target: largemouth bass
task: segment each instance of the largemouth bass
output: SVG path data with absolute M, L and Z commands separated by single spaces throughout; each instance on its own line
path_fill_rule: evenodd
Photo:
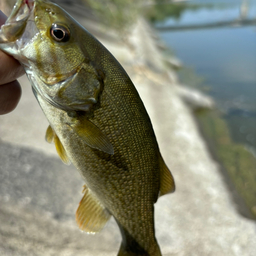
M 79 227 L 89 233 L 95 233 L 102 229 L 111 216 L 114 217 L 121 231 L 122 241 L 118 255 L 141 255 L 160 256 L 161 254 L 155 235 L 154 226 L 154 204 L 160 196 L 174 191 L 175 187 L 173 178 L 160 153 L 150 119 L 140 98 L 131 80 L 118 62 L 101 43 L 79 24 L 65 11 L 57 5 L 45 0 L 18 0 L 10 16 L 0 31 L 0 49 L 13 56 L 23 65 L 32 86 L 33 92 L 50 124 L 46 133 L 46 141 L 55 143 L 56 149 L 63 162 L 67 164 L 71 161 L 81 174 L 85 182 L 84 189 L 84 194 L 76 213 L 76 220 Z

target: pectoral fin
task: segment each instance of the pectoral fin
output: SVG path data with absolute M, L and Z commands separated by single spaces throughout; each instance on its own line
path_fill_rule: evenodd
M 160 160 L 159 158 L 160 164 L 160 187 L 159 196 L 166 195 L 164 194 L 170 193 L 175 191 L 175 183 L 172 175 L 170 171 L 166 165 L 161 155 L 160 156 Z
M 82 199 L 79 204 L 79 206 L 76 213 L 76 222 L 80 229 L 88 233 L 95 233 L 100 231 L 105 225 L 111 216 L 104 206 L 100 203 L 98 199 L 94 196 L 86 186 L 84 186 L 84 195 Z
M 50 143 L 54 142 L 55 144 L 56 150 L 63 163 L 67 164 L 68 166 L 70 163 L 70 161 L 67 155 L 66 151 L 63 146 L 61 142 L 58 137 L 54 131 L 51 127 L 50 125 L 49 125 L 46 132 L 45 138 L 48 143 Z
M 107 136 L 103 133 L 101 131 L 98 127 L 91 122 L 85 118 L 82 119 L 72 124 L 68 124 L 75 132 L 79 137 L 81 137 L 86 144 L 91 147 L 112 155 L 114 154 L 114 150 L 112 145 L 110 141 Z

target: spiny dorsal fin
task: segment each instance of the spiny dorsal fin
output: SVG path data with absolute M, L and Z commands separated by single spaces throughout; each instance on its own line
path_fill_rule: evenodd
M 57 152 L 63 163 L 66 163 L 64 164 L 69 165 L 70 163 L 70 161 L 67 155 L 66 151 L 63 146 L 57 135 L 54 132 L 54 141 L 56 149 Z
M 49 125 L 46 131 L 46 133 L 45 138 L 48 143 L 52 143 L 53 142 L 55 133 L 50 125 Z
M 76 213 L 76 222 L 80 229 L 88 233 L 95 233 L 100 231 L 105 225 L 111 216 L 104 206 L 100 203 L 96 197 L 92 194 L 88 188 L 84 185 L 84 189 L 83 191 L 84 195 L 81 201 L 80 200 L 79 206 Z
M 160 189 L 159 196 L 166 195 L 164 194 L 170 193 L 175 191 L 175 183 L 172 175 L 170 171 L 166 165 L 161 155 L 160 156 L 160 160 L 159 158 L 160 164 L 159 162 L 160 168 Z
M 114 154 L 114 150 L 112 145 L 107 136 L 95 125 L 91 122 L 85 118 L 83 118 L 78 121 L 74 123 L 68 124 L 75 132 L 79 137 L 81 137 L 86 144 L 91 147 L 112 155 Z

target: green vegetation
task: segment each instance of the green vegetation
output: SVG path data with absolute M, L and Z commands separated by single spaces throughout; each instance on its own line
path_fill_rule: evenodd
M 168 17 L 172 17 L 176 19 L 179 19 L 184 11 L 188 9 L 191 10 L 197 10 L 203 7 L 212 8 L 212 4 L 205 4 L 205 5 L 181 3 L 172 3 L 169 1 L 165 3 L 161 0 L 146 1 L 144 0 L 88 0 L 82 0 L 88 4 L 95 11 L 102 21 L 106 24 L 120 31 L 127 28 L 134 23 L 137 19 L 139 15 L 144 15 L 153 22 L 161 21 Z
M 148 9 L 147 10 L 147 17 L 153 22 L 159 22 L 163 21 L 167 18 L 171 17 L 177 20 L 179 20 L 184 12 L 188 10 L 192 11 L 196 11 L 200 9 L 207 8 L 207 9 L 218 8 L 225 8 L 225 4 L 220 4 L 204 3 L 206 4 L 199 3 L 199 4 L 187 2 L 177 2 L 171 3 L 171 1 L 158 0 L 154 0 L 155 4 L 150 6 L 152 7 Z
M 254 147 L 256 150 L 256 129 L 255 131 L 256 123 L 256 109 L 248 110 L 249 109 L 243 110 L 242 108 L 242 110 L 238 108 L 239 109 L 233 109 L 233 112 L 229 112 L 229 114 L 225 116 L 225 120 L 227 121 L 231 134 L 232 139 L 238 143 L 245 143 L 250 147 Z
M 197 113 L 197 117 L 201 128 L 204 135 L 209 141 L 209 145 L 216 155 L 217 159 L 222 163 L 236 189 L 243 199 L 250 210 L 252 214 L 256 219 L 256 160 L 251 153 L 247 151 L 243 145 L 234 143 L 231 139 L 228 128 L 226 123 L 219 113 L 215 111 L 209 112 L 203 112 Z
M 215 8 L 225 8 L 225 4 L 213 4 L 209 3 L 203 4 L 195 4 L 184 2 L 177 2 L 173 3 L 169 0 L 166 1 L 162 0 L 101 0 L 83 0 L 85 4 L 90 6 L 95 12 L 98 16 L 106 25 L 111 27 L 124 34 L 131 25 L 136 21 L 139 16 L 144 16 L 152 22 L 156 22 L 165 20 L 167 18 L 171 17 L 175 19 L 179 19 L 186 10 L 190 10 L 195 11 L 204 8 L 210 9 Z
M 170 4 L 165 4 L 161 1 L 159 0 L 155 0 L 156 4 L 154 7 L 149 9 L 147 15 L 152 22 L 157 22 L 165 20 L 167 17 L 171 17 L 177 20 L 180 19 L 180 18 L 184 11 L 185 11 L 188 9 L 192 10 L 196 10 L 202 8 L 202 5 L 190 4 L 189 6 L 188 4 L 184 2 Z
M 100 0 L 94 1 L 96 0 L 82 0 L 85 1 L 91 7 L 105 24 L 119 31 L 120 32 L 124 33 L 127 28 L 128 28 L 137 20 L 138 16 L 141 12 L 141 8 L 144 1 L 145 0 Z

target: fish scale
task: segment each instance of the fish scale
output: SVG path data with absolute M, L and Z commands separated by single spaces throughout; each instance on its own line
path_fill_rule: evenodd
M 147 155 L 144 150 L 142 153 L 141 148 L 138 142 L 138 132 L 135 127 L 139 128 L 142 133 L 143 130 L 141 124 L 145 122 L 143 118 L 141 121 L 134 119 L 132 123 L 129 118 L 125 115 L 120 114 L 120 109 L 116 108 L 117 109 L 116 114 L 117 118 L 113 119 L 117 122 L 118 118 L 120 121 L 120 125 L 119 126 L 124 127 L 131 137 L 131 141 L 135 141 L 137 143 L 131 143 L 133 148 L 131 153 L 129 152 L 131 148 L 126 149 L 122 148 L 122 151 L 126 150 L 126 152 L 122 152 L 122 154 L 127 153 L 133 156 L 132 152 L 136 152 L 141 151 L 140 155 L 143 161 L 136 161 L 136 166 L 133 166 L 133 169 L 136 169 L 138 178 L 128 177 L 131 182 L 133 179 L 133 186 L 129 186 L 130 194 L 134 190 L 138 190 L 138 187 L 144 183 L 149 185 L 147 187 L 151 193 L 147 193 L 145 189 L 140 197 L 138 197 L 135 205 L 132 204 L 132 201 L 129 197 L 129 192 L 127 197 L 124 196 L 124 194 L 120 194 L 121 188 L 113 190 L 118 191 L 118 195 L 115 195 L 115 198 L 121 197 L 122 201 L 127 201 L 127 205 L 130 206 L 127 210 L 124 209 L 124 205 L 121 205 L 122 209 L 123 209 L 122 214 L 114 213 L 115 218 L 119 220 L 120 225 L 128 228 L 126 229 L 131 229 L 130 233 L 139 232 L 135 229 L 138 225 L 142 227 L 143 233 L 140 230 L 138 239 L 145 243 L 142 238 L 145 236 L 151 238 L 146 243 L 152 243 L 152 236 L 148 235 L 153 233 L 153 226 L 149 227 L 148 223 L 152 223 L 153 214 L 150 216 L 149 212 L 152 212 L 152 209 L 145 211 L 147 213 L 148 219 L 143 221 L 143 217 L 145 218 L 144 207 L 143 207 L 146 203 L 144 198 L 152 193 L 152 187 L 147 179 L 147 172 L 151 173 L 154 166 L 152 162 L 152 156 L 148 153 L 151 151 L 147 151 Z M 126 113 L 127 109 L 133 110 L 134 105 L 137 108 L 132 112 L 139 113 L 140 111 L 135 110 L 138 108 L 136 103 L 131 103 L 129 97 L 132 94 L 126 89 L 129 92 L 127 97 L 126 95 L 122 98 L 129 99 L 128 102 L 123 101 L 121 105 L 123 109 L 124 113 Z M 124 134 L 123 136 L 119 136 L 117 143 L 121 146 L 126 140 L 126 147 L 127 145 L 127 139 L 122 138 L 127 136 Z M 104 117 L 102 117 L 101 113 L 95 113 L 95 117 L 96 117 L 100 120 L 104 122 Z M 142 135 L 143 141 L 140 142 L 144 145 L 146 141 L 144 136 L 146 132 L 140 134 L 140 138 Z M 144 160 L 150 163 L 150 167 L 146 171 Z M 158 193 L 158 189 L 156 189 L 155 198 L 150 200 L 152 206 L 152 201 L 155 201 Z M 114 109 L 108 110 L 105 105 L 104 108 L 107 112 L 111 111 L 115 113 L 113 110 Z M 141 208 L 143 212 L 136 212 L 135 209 L 139 209 Z M 110 95 L 116 95 L 116 92 L 111 92 Z M 144 169 L 142 173 L 138 173 L 140 169 Z M 140 181 L 136 188 L 133 187 L 139 181 Z M 93 119 L 95 124 L 99 125 L 95 119 Z M 141 215 L 141 220 L 139 223 L 138 218 Z M 116 187 L 120 184 L 118 179 Z M 125 94 L 125 90 L 122 90 L 122 93 Z M 134 219 L 136 219 L 136 224 L 134 223 Z M 116 162 L 120 162 L 119 158 Z M 106 198 L 110 198 L 109 194 Z M 102 201 L 106 201 L 105 197 Z M 110 209 L 113 207 L 109 206 L 108 208 Z M 120 89 L 120 86 L 115 87 Z M 105 110 L 102 115 L 105 115 Z M 103 98 L 101 102 L 104 102 Z M 135 97 L 130 97 L 133 99 Z M 158 182 L 155 180 L 156 184 Z M 113 104 L 109 104 L 110 106 Z M 120 120 L 120 116 L 122 117 Z
M 142 102 L 132 82 L 122 67 L 105 47 L 62 9 L 49 1 L 39 0 L 18 0 L 14 11 L 0 30 L 0 49 L 12 55 L 24 66 L 32 86 L 33 91 L 49 123 L 46 135 L 47 142 L 54 142 L 58 153 L 62 161 L 68 165 L 71 161 L 78 170 L 85 182 L 83 194 L 76 213 L 76 220 L 79 227 L 86 232 L 93 233 L 100 231 L 112 215 L 120 228 L 122 240 L 118 255 L 162 256 L 155 237 L 154 224 L 154 204 L 160 196 L 174 191 L 175 187 L 172 175 L 162 159 L 150 119 Z M 24 18 L 17 21 L 21 12 Z

